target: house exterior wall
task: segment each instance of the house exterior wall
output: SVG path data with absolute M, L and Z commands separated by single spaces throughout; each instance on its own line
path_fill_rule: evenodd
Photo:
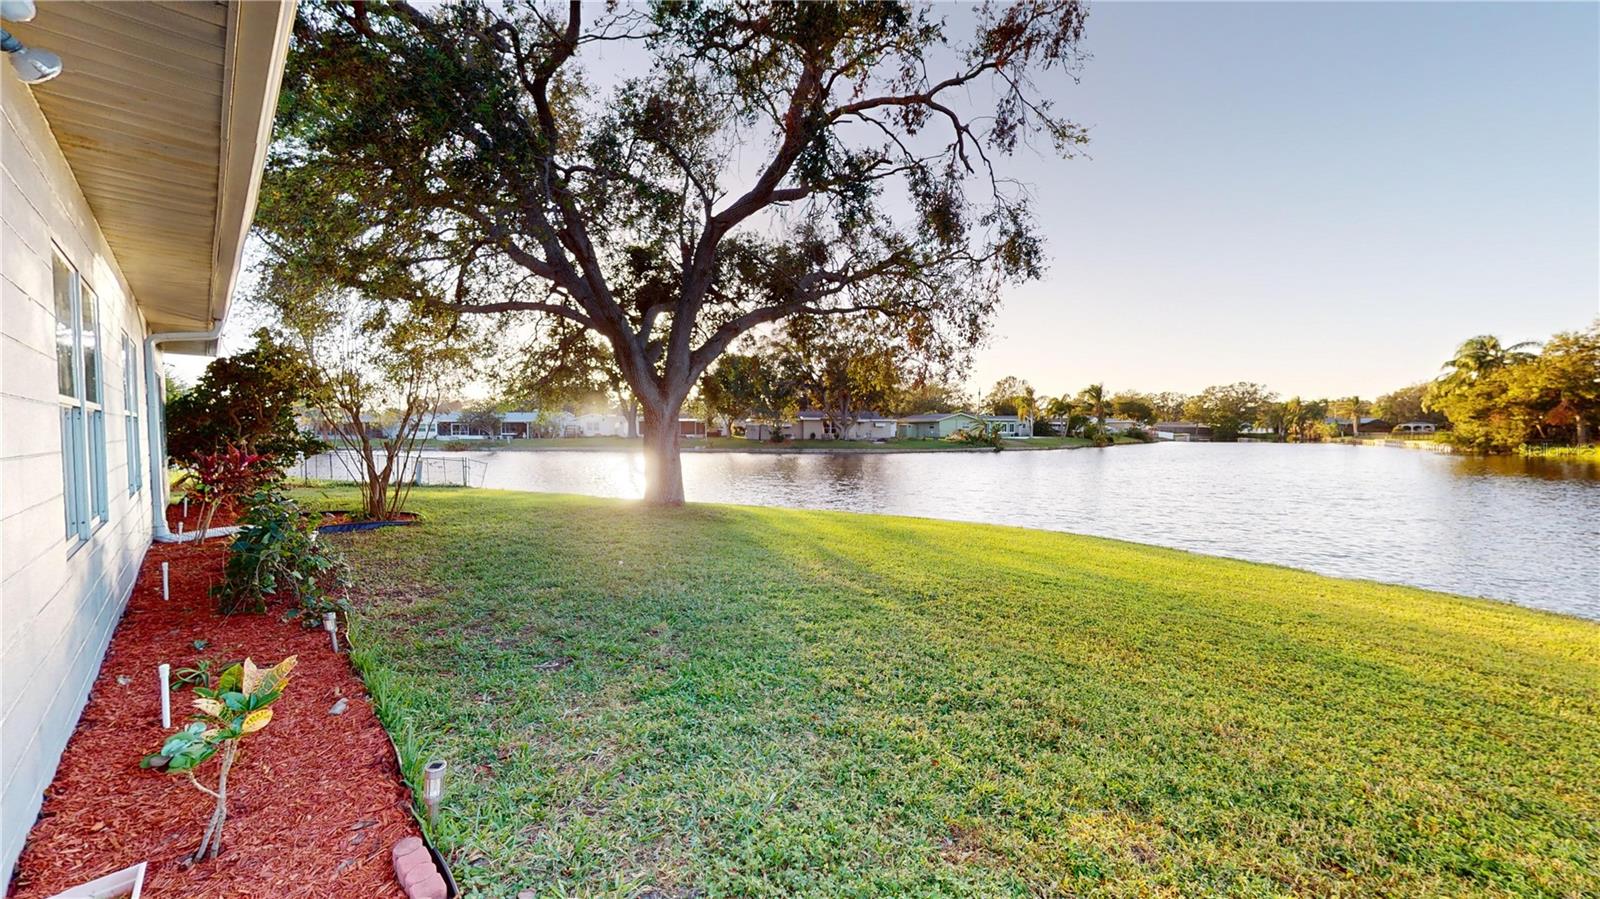
M 0 349 L 0 786 L 0 884 L 6 883 L 65 746 L 77 722 L 115 626 L 126 603 L 152 532 L 147 447 L 141 445 L 136 472 L 130 472 L 126 433 L 124 377 L 134 377 L 134 400 L 144 429 L 143 340 L 146 326 L 117 263 L 33 96 L 7 66 L 0 66 Z M 86 539 L 67 538 L 65 484 L 55 352 L 53 246 L 76 268 L 98 299 L 105 442 L 105 517 Z M 133 343 L 132 371 L 124 371 L 123 336 Z
M 970 427 L 979 423 L 978 417 L 965 413 L 954 413 L 936 421 L 912 421 L 902 420 L 898 427 L 898 436 L 905 438 L 938 439 L 948 438 L 958 430 Z
M 997 428 L 1002 436 L 1009 438 L 1029 438 L 1033 436 L 1033 421 L 1029 419 L 1020 419 L 1009 416 L 986 416 L 984 420 L 991 425 Z
M 841 439 L 856 441 L 865 441 L 894 438 L 896 434 L 896 422 L 889 419 L 864 419 L 850 423 L 843 431 Z M 828 424 L 825 419 L 807 419 L 799 420 L 799 440 L 820 440 L 833 439 L 835 435 L 828 431 Z

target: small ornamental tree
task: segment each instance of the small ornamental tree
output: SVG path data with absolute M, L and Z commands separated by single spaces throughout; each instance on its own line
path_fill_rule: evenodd
M 227 816 L 228 777 L 245 737 L 263 729 L 272 719 L 271 705 L 281 696 L 297 658 L 291 655 L 269 669 L 259 669 L 249 658 L 222 671 L 215 688 L 196 687 L 194 705 L 198 711 L 192 723 L 166 739 L 159 751 L 143 758 L 141 767 L 184 774 L 193 786 L 216 800 L 216 805 L 198 848 L 192 857 L 195 862 L 218 857 Z M 193 773 L 199 766 L 220 753 L 221 759 L 215 790 L 203 785 Z
M 336 456 L 361 487 L 363 516 L 377 521 L 398 518 L 414 481 L 425 424 L 437 414 L 441 397 L 460 387 L 472 371 L 474 329 L 462 325 L 453 314 L 428 306 L 385 279 L 353 289 L 341 288 L 270 213 L 284 207 L 266 187 L 255 233 L 266 251 L 253 303 L 270 314 L 287 344 L 294 345 L 305 381 L 304 400 L 317 424 L 344 451 Z

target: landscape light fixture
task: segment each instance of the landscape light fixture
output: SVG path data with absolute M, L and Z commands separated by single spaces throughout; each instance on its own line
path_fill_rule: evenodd
M 62 59 L 56 54 L 47 50 L 28 47 L 6 30 L 0 28 L 0 47 L 7 55 L 20 80 L 26 84 L 35 84 L 50 80 L 60 74 L 63 68 Z M 0 0 L 0 19 L 17 22 L 29 22 L 35 17 L 36 11 L 34 0 Z
M 337 637 L 337 631 L 338 625 L 336 612 L 330 611 L 323 614 L 323 627 L 330 635 L 332 648 L 335 653 L 339 652 Z
M 444 777 L 448 763 L 442 759 L 428 762 L 423 771 L 424 777 L 423 799 L 428 811 L 430 823 L 436 818 L 442 798 Z

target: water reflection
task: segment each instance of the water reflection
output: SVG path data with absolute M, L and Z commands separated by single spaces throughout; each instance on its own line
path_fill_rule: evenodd
M 874 455 L 685 454 L 685 495 L 695 501 L 833 509 L 999 523 L 1106 536 L 1319 571 L 1515 601 L 1532 606 L 1600 619 L 1600 469 L 1590 464 L 1508 457 L 1476 458 L 1372 447 L 1192 444 L 1050 452 L 878 454 Z M 635 498 L 643 493 L 643 462 L 636 452 L 504 452 L 471 454 L 488 462 L 485 487 Z

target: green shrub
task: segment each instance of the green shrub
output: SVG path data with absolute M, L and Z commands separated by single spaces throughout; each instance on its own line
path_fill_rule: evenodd
M 245 513 L 240 518 L 241 528 L 231 543 L 222 581 L 211 589 L 222 614 L 265 611 L 271 598 L 287 593 L 296 602 L 288 617 L 300 616 L 307 624 L 318 624 L 324 612 L 341 610 L 344 606 L 332 593 L 346 584 L 347 568 L 345 561 L 316 540 L 316 518 L 307 515 L 274 484 L 257 491 L 247 500 Z
M 1001 448 L 1003 438 L 998 425 L 981 421 L 970 427 L 957 430 L 948 438 L 953 442 L 969 445 L 991 447 L 997 449 Z

